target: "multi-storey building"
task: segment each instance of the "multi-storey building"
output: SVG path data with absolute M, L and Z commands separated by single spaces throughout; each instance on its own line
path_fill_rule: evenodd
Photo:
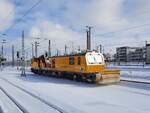
M 130 47 L 126 46 L 124 47 L 120 47 L 116 49 L 116 61 L 119 62 L 142 62 L 144 60 L 145 48 L 141 47 Z
M 146 44 L 146 51 L 145 60 L 146 58 L 145 62 L 146 64 L 150 64 L 150 44 Z

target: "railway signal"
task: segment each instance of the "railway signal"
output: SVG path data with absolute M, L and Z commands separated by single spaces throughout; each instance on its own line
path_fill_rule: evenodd
M 17 70 L 19 69 L 20 59 L 19 61 L 20 58 L 20 54 L 18 50 L 17 52 Z

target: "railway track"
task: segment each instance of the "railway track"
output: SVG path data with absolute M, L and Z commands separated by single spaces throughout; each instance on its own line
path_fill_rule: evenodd
M 16 101 L 15 100 L 12 96 L 11 96 L 1 87 L 0 86 L 0 90 L 11 100 L 14 104 L 21 112 L 19 113 L 29 113 L 27 110 Z M 1 108 L 0 112 L 3 113 L 3 110 Z
M 130 82 L 135 83 L 146 84 L 150 84 L 150 82 L 146 82 L 134 80 L 131 80 L 121 79 L 121 81 Z
M 68 113 L 68 112 L 57 106 L 49 102 L 48 102 L 40 97 L 30 92 L 24 88 L 21 87 L 11 82 L 6 79 L 2 78 L 0 78 L 2 80 L 8 83 L 14 87 L 24 92 L 25 93 L 26 93 L 36 99 L 40 101 L 45 104 L 51 108 L 52 108 L 59 112 L 60 113 Z M 26 109 L 22 107 L 24 106 L 22 106 L 16 101 L 15 100 L 15 99 L 8 94 L 1 86 L 0 89 L 12 100 L 23 113 L 31 113 L 26 110 L 24 110 Z

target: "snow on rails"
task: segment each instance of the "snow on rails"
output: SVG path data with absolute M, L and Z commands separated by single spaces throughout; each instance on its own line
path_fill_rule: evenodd
M 43 111 L 44 111 L 44 110 L 48 112 L 46 113 L 69 113 L 67 112 L 61 108 L 51 103 L 50 103 L 36 95 L 17 85 L 3 78 L 0 78 L 0 81 L 5 84 L 6 84 L 8 85 L 0 86 L 0 90 L 15 104 L 20 111 L 20 113 L 41 113 L 40 110 Z M 10 89 L 14 89 L 16 93 L 16 95 L 19 95 L 26 100 L 27 99 L 29 103 L 36 107 L 36 109 L 33 109 L 29 107 L 23 105 L 23 100 L 22 103 L 20 99 L 19 101 L 10 91 Z M 4 86 L 9 86 L 9 88 L 7 87 Z M 26 101 L 25 103 L 27 104 Z M 2 110 L 3 112 L 3 109 Z

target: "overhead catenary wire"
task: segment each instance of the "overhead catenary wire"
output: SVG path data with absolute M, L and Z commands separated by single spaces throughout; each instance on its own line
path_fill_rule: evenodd
M 104 36 L 108 34 L 110 34 L 124 31 L 137 28 L 146 26 L 146 24 L 138 26 L 134 26 L 131 28 L 127 28 L 116 31 L 110 32 L 106 32 L 106 34 L 104 33 L 105 34 L 101 34 L 99 35 L 98 33 L 98 36 L 102 36 L 100 35 Z M 33 8 L 37 6 L 39 4 L 41 4 L 39 3 L 43 0 L 40 0 L 35 4 L 28 10 L 27 11 L 22 17 L 22 19 L 20 18 L 19 20 L 21 21 L 27 14 L 31 12 Z M 8 29 L 8 31 L 12 29 L 17 23 L 14 23 L 14 25 Z M 147 24 L 150 25 L 150 23 Z
M 38 0 L 35 4 L 31 5 L 33 6 L 27 10 L 22 16 L 22 17 L 17 20 L 17 22 L 14 22 L 4 33 L 4 34 L 8 34 L 6 33 L 12 29 L 12 28 L 18 24 L 18 21 L 19 23 L 22 19 L 23 21 L 23 18 L 29 14 L 34 8 L 40 4 L 43 0 Z
M 34 8 L 40 4 L 43 0 L 38 0 L 35 4 L 31 5 L 33 6 L 27 10 L 18 21 L 12 24 L 7 30 L 2 33 L 0 33 L 1 35 L 5 34 L 6 35 L 8 31 L 10 31 L 16 24 L 17 26 L 17 23 L 21 21 L 22 19 L 23 21 L 23 18 L 29 14 Z M 12 13 L 11 11 L 10 14 Z M 8 36 L 7 35 L 7 37 L 8 37 Z
M 135 44 L 139 44 L 143 43 L 143 47 L 145 43 L 145 41 L 133 41 L 131 42 L 124 42 L 120 43 L 116 44 L 118 43 L 112 44 L 105 44 L 105 46 L 117 47 L 118 46 L 129 46 L 129 43 L 131 45 Z
M 6 35 L 8 31 L 12 29 L 16 24 L 17 26 L 17 23 L 21 21 L 22 19 L 23 21 L 23 18 L 29 14 L 34 8 L 40 4 L 43 0 L 39 0 L 34 4 L 33 4 L 31 8 L 30 8 L 23 14 L 21 18 L 20 17 L 18 21 L 13 23 L 7 30 L 2 33 L 0 33 L 2 35 L 6 34 L 4 35 Z M 11 11 L 10 13 L 12 13 Z
M 22 17 L 23 18 L 29 13 L 30 13 L 31 10 L 42 2 L 44 0 L 40 0 L 38 1 L 28 10 L 27 11 Z M 10 28 L 9 28 L 5 31 L 8 31 L 12 28 L 18 23 L 16 21 L 13 25 L 12 23 L 12 27 L 11 25 Z M 144 14 L 147 13 L 145 14 L 149 13 L 149 10 L 144 10 L 146 11 L 139 12 L 142 14 Z M 116 18 L 111 20 L 110 21 L 116 20 L 114 21 L 117 21 L 121 18 Z M 139 13 L 135 13 L 137 14 L 134 14 L 131 16 L 135 15 L 133 16 L 137 16 Z M 20 22 L 18 21 L 23 20 L 21 18 L 17 21 Z M 127 17 L 130 17 L 130 15 L 127 15 Z M 110 33 L 112 33 L 111 31 Z M 102 33 L 102 35 L 103 35 L 103 34 Z
M 4 23 L 5 21 L 5 19 L 6 21 L 8 17 L 14 13 L 14 10 L 12 10 L 9 12 L 8 13 L 5 17 L 3 17 L 0 23 Z M 3 35 L 5 33 L 1 33 L 0 31 L 0 36 L 2 34 Z M 20 1 L 19 4 L 21 3 Z M 17 6 L 16 7 L 17 9 Z
M 100 34 L 96 34 L 95 36 L 104 36 L 115 33 L 122 32 L 130 30 L 139 28 L 150 25 L 150 23 L 147 23 L 143 24 L 135 26 L 130 27 L 123 29 L 118 30 L 116 31 L 108 32 Z

